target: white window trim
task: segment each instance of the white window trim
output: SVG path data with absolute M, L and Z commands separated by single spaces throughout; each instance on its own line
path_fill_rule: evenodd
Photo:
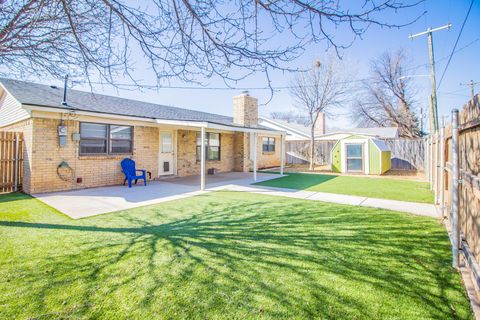
M 342 166 L 342 173 L 348 173 L 347 168 L 346 146 L 346 144 L 363 144 L 364 159 L 363 166 L 363 173 L 367 175 L 369 174 L 369 139 L 344 139 L 340 141 L 341 154 Z

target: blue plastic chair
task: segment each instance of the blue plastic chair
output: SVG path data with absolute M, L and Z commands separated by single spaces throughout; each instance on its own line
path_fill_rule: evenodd
M 136 170 L 135 163 L 136 162 L 130 159 L 126 158 L 121 161 L 122 172 L 124 173 L 125 177 L 123 185 L 125 185 L 125 182 L 128 181 L 128 185 L 130 189 L 132 186 L 132 180 L 135 180 L 135 184 L 137 184 L 138 179 L 142 179 L 144 180 L 144 184 L 146 187 L 146 170 Z M 137 171 L 142 173 L 141 175 L 137 175 Z

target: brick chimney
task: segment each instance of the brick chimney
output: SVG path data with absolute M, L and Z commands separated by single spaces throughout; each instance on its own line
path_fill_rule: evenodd
M 324 135 L 326 132 L 325 119 L 325 113 L 321 112 L 320 112 L 318 116 L 317 120 L 314 127 L 314 132 L 315 136 L 322 135 Z
M 247 127 L 254 127 L 258 125 L 258 100 L 255 98 L 249 95 L 248 91 L 246 91 L 241 94 L 233 97 L 233 121 L 235 124 Z

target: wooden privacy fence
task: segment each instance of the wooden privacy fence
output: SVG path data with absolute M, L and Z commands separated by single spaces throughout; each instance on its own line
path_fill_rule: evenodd
M 308 163 L 310 160 L 310 142 L 306 141 L 288 141 L 286 144 L 286 160 L 287 164 L 299 164 Z M 321 165 L 330 164 L 330 157 L 331 151 L 336 142 L 337 141 L 315 141 L 315 164 Z
M 23 138 L 21 133 L 9 132 L 0 132 L 0 193 L 17 191 L 21 190 L 23 178 Z
M 480 270 L 478 266 L 480 262 L 480 112 L 479 95 L 466 104 L 460 112 L 453 110 L 452 115 L 452 123 L 442 128 L 439 133 L 429 136 L 426 144 L 428 156 L 428 165 L 427 176 L 435 195 L 435 201 L 446 220 L 447 228 L 451 229 L 451 234 L 453 258 L 453 266 L 458 267 L 460 252 L 464 254 L 465 260 L 470 266 L 480 289 Z
M 388 145 L 392 152 L 392 169 L 401 170 L 416 170 L 423 171 L 425 162 L 425 143 L 424 139 L 407 139 L 399 138 L 397 139 L 384 139 L 385 143 Z M 299 164 L 308 163 L 310 158 L 310 141 L 288 141 L 286 145 L 286 160 L 287 164 Z M 331 151 L 337 141 L 316 141 L 315 144 L 316 151 L 315 158 L 315 163 L 319 165 L 327 165 L 331 164 Z

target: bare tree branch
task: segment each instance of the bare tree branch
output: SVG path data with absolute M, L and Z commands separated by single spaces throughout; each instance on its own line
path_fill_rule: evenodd
M 216 0 L 148 0 L 135 3 L 125 0 L 10 0 L 0 2 L 0 66 L 0 75 L 23 77 L 28 74 L 45 75 L 62 78 L 67 72 L 73 80 L 96 80 L 115 85 L 117 76 L 127 77 L 135 84 L 141 85 L 143 75 L 137 73 L 136 63 L 146 64 L 157 79 L 158 87 L 170 79 L 178 79 L 189 82 L 200 82 L 211 77 L 221 77 L 227 85 L 231 85 L 255 72 L 262 72 L 267 75 L 270 70 L 292 70 L 290 62 L 298 58 L 310 43 L 325 43 L 337 51 L 347 47 L 373 25 L 385 27 L 401 27 L 417 20 L 394 22 L 382 17 L 386 14 L 418 6 L 416 0 L 388 0 L 378 1 L 368 0 L 363 3 L 313 0 L 241 1 L 233 3 Z M 340 42 L 334 35 L 337 30 L 347 31 L 351 38 Z
M 415 99 L 417 92 L 412 82 L 412 78 L 405 77 L 404 70 L 409 69 L 406 67 L 407 57 L 402 49 L 394 53 L 387 52 L 371 62 L 371 80 L 363 82 L 363 94 L 356 101 L 353 106 L 352 118 L 358 125 L 381 127 L 395 126 L 399 128 L 399 136 L 411 138 L 420 136 L 419 121 L 415 114 L 417 103 Z
M 291 83 L 290 88 L 290 93 L 294 100 L 294 105 L 299 113 L 307 118 L 306 124 L 310 130 L 310 170 L 314 169 L 315 149 L 315 128 L 319 115 L 327 109 L 331 109 L 345 105 L 348 89 L 348 83 L 346 79 L 345 69 L 339 61 L 331 57 L 327 63 L 322 63 L 318 62 L 310 71 L 299 73 Z

